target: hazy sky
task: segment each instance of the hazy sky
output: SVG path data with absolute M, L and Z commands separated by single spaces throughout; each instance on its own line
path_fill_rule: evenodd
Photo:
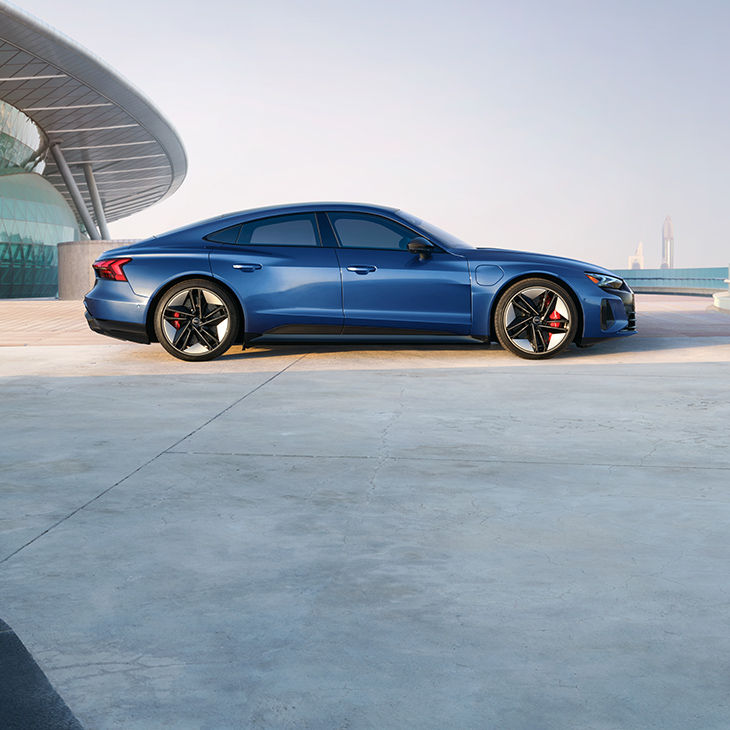
M 503 0 L 499 2 L 368 0 L 326 1 L 125 0 L 124 4 L 91 0 L 26 0 L 20 5 L 94 51 L 151 98 L 180 134 L 189 156 L 189 175 L 178 192 L 165 202 L 110 226 L 115 237 L 143 237 L 204 217 L 264 204 L 313 200 L 351 200 L 397 205 L 476 243 L 569 255 L 620 269 L 642 239 L 648 266 L 659 265 L 662 222 L 668 213 L 675 223 L 676 266 L 728 265 L 730 258 L 727 218 L 730 194 L 730 1 L 623 1 Z

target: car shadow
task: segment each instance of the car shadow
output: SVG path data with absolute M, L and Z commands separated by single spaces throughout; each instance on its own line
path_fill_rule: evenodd
M 401 336 L 392 338 L 381 336 L 323 336 L 308 335 L 292 336 L 264 336 L 254 341 L 244 350 L 233 348 L 222 357 L 227 360 L 254 359 L 287 355 L 328 354 L 355 352 L 377 352 L 390 353 L 402 351 L 446 352 L 458 352 L 481 351 L 485 353 L 508 353 L 497 343 L 485 343 L 466 337 L 439 337 Z M 661 334 L 637 334 L 631 336 L 608 338 L 586 348 L 570 347 L 555 358 L 568 358 L 609 355 L 697 348 L 730 343 L 730 337 L 723 334 L 715 336 L 690 336 L 680 334 L 672 337 Z
M 396 352 L 412 350 L 453 352 L 473 350 L 490 350 L 490 345 L 467 337 L 406 337 L 346 336 L 321 336 L 309 335 L 293 336 L 289 335 L 261 337 L 252 342 L 243 350 L 233 348 L 224 355 L 223 359 L 259 358 L 266 357 L 315 353 L 326 354 L 366 351 Z M 503 350 L 499 345 L 491 345 L 493 349 Z

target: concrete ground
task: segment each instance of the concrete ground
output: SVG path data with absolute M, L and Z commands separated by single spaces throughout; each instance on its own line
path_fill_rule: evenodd
M 0 617 L 13 628 L 78 719 L 86 728 L 496 728 L 502 729 L 729 728 L 730 698 L 730 531 L 730 315 L 708 309 L 711 298 L 638 296 L 638 335 L 535 364 L 465 340 L 428 344 L 262 342 L 254 349 L 201 365 L 177 362 L 157 347 L 114 342 L 85 330 L 78 302 L 2 302 L 0 346 Z

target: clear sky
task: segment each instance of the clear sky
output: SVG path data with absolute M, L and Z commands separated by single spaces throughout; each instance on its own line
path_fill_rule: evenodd
M 453 1 L 413 0 L 255 0 L 128 0 L 124 2 L 24 0 L 21 6 L 95 52 L 150 97 L 180 133 L 189 157 L 189 177 L 169 200 L 110 226 L 114 237 L 143 237 L 204 217 L 259 205 L 311 200 L 351 200 L 400 206 L 474 243 L 568 255 L 620 269 L 642 239 L 648 266 L 659 265 L 662 221 L 668 213 L 675 224 L 676 266 L 728 265 L 730 257 L 727 220 L 730 195 L 730 4 L 729 0 L 581 1 L 549 0 Z

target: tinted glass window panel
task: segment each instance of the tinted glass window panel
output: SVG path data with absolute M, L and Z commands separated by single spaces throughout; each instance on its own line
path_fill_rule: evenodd
M 205 237 L 207 240 L 222 243 L 236 243 L 241 226 L 240 224 L 212 233 Z
M 319 246 L 313 214 L 295 214 L 268 218 L 243 224 L 238 240 L 238 244 L 249 245 L 268 245 Z
M 330 218 L 343 248 L 370 248 L 400 250 L 407 250 L 408 243 L 416 236 L 414 232 L 396 223 L 380 217 L 366 214 L 350 213 L 330 213 Z

